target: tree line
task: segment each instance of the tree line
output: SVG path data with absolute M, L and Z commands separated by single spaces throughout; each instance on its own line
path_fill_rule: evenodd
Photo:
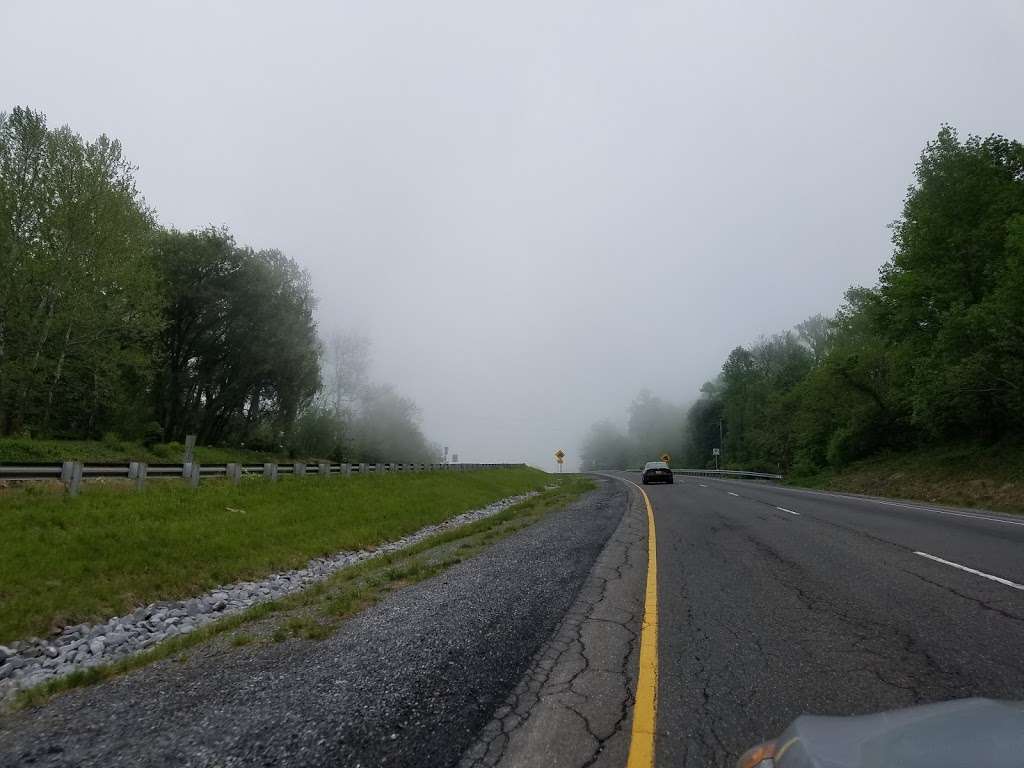
M 893 256 L 882 266 L 877 286 L 848 289 L 841 306 L 832 316 L 813 316 L 793 329 L 732 350 L 716 377 L 703 385 L 699 398 L 688 409 L 677 437 L 683 463 L 696 467 L 711 466 L 721 430 L 723 460 L 731 467 L 808 475 L 889 450 L 902 451 L 952 443 L 994 444 L 1024 438 L 1024 144 L 999 136 L 962 138 L 946 125 L 922 152 L 900 216 L 892 226 Z M 583 454 L 595 466 L 602 464 L 608 447 L 592 433 Z
M 320 339 L 314 317 L 316 299 L 307 274 L 281 251 L 240 246 L 227 229 L 212 227 L 187 232 L 161 226 L 135 185 L 135 168 L 124 157 L 120 143 L 105 136 L 89 142 L 67 127 L 49 128 L 44 114 L 21 106 L 0 117 L 0 434 L 89 439 L 111 434 L 152 443 L 184 440 L 185 434 L 196 434 L 201 444 L 230 445 L 338 459 L 432 461 L 438 452 L 422 435 L 415 405 L 389 388 L 367 383 L 368 349 L 363 339 L 361 355 L 336 355 L 345 343 L 328 346 Z

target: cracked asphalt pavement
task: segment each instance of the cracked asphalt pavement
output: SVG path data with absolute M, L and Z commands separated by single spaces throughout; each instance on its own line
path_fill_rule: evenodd
M 625 765 L 629 747 L 629 725 L 636 689 L 640 630 L 647 565 L 647 520 L 638 494 L 623 483 L 629 494 L 629 508 L 599 557 L 571 609 L 567 613 L 553 639 L 538 652 L 525 676 L 460 762 L 460 768 L 477 768 L 497 766 L 501 768 L 615 766 Z
M 464 768 L 624 766 L 628 754 L 647 563 L 647 525 L 638 490 L 619 480 L 601 479 L 597 490 L 429 581 L 400 590 L 340 627 L 329 639 L 231 648 L 216 643 L 190 650 L 187 662 L 164 661 L 108 683 L 64 695 L 41 708 L 0 718 L 0 766 L 29 765 L 244 765 L 457 766 Z M 657 527 L 658 659 L 656 762 L 658 766 L 730 767 L 746 748 L 779 734 L 799 714 L 859 714 L 971 696 L 1024 700 L 1024 518 L 741 482 L 677 476 L 673 486 L 647 486 Z
M 778 735 L 799 714 L 856 714 L 973 696 L 1024 700 L 1024 591 L 916 554 L 922 552 L 1020 585 L 1024 584 L 1024 517 L 1011 517 L 740 482 L 678 476 L 674 485 L 646 486 L 655 511 L 658 550 L 660 683 L 658 693 L 656 756 L 658 766 L 730 766 L 751 745 Z M 637 474 L 620 473 L 622 477 L 637 481 Z
M 474 743 L 567 617 L 606 543 L 623 518 L 629 491 L 620 483 L 602 479 L 597 490 L 433 578 L 398 591 L 342 625 L 333 635 L 318 642 L 298 639 L 235 648 L 216 642 L 189 649 L 186 661 L 165 660 L 100 685 L 69 692 L 38 708 L 0 717 L 0 766 L 327 766 L 453 766 Z

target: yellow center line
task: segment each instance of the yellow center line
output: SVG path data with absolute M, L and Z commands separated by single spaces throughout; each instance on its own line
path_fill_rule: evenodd
M 638 484 L 625 480 L 640 491 L 646 506 L 648 525 L 648 564 L 639 659 L 639 671 L 633 715 L 631 738 L 627 764 L 627 768 L 651 768 L 655 763 L 655 734 L 658 681 L 658 615 L 656 537 L 653 507 L 646 492 Z

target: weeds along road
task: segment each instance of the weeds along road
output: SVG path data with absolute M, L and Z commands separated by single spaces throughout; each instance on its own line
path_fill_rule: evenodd
M 820 493 L 742 482 L 676 477 L 675 485 L 645 486 L 655 511 L 659 594 L 659 661 L 656 754 L 660 766 L 731 766 L 742 750 L 778 734 L 801 713 L 852 714 L 977 695 L 1018 700 L 1024 694 L 1024 518 Z M 617 473 L 636 482 L 636 473 Z
M 37 709 L 0 717 L 0 765 L 236 765 L 549 766 L 622 766 L 636 743 L 640 709 L 656 700 L 653 746 L 657 766 L 731 766 L 745 748 L 778 734 L 799 714 L 857 714 L 966 696 L 1024 699 L 1024 518 L 736 482 L 677 477 L 675 486 L 646 486 L 656 530 L 656 617 L 646 615 L 650 605 L 647 513 L 632 473 L 613 473 L 594 491 L 428 581 L 395 592 L 319 641 L 290 640 L 235 648 L 216 642 L 190 649 L 186 661 L 166 660 L 110 682 L 64 695 Z M 655 686 L 646 691 L 643 634 L 657 625 Z
M 257 643 L 238 648 L 216 641 L 187 650 L 187 660 L 168 659 L 99 685 L 69 692 L 37 708 L 0 717 L 0 766 L 278 765 L 283 766 L 359 765 L 440 766 L 456 764 L 526 672 L 535 653 L 549 640 L 574 602 L 595 561 L 623 517 L 628 491 L 623 484 L 605 480 L 597 490 L 428 580 L 400 590 L 348 621 L 326 639 Z

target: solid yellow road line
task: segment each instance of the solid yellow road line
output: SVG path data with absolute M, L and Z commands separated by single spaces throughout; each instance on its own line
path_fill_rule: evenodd
M 639 661 L 639 671 L 627 768 L 651 768 L 655 762 L 655 734 L 658 681 L 658 617 L 656 535 L 653 507 L 645 491 L 639 486 L 627 480 L 639 490 L 645 502 L 648 522 L 648 559 L 643 620 L 642 624 Z

